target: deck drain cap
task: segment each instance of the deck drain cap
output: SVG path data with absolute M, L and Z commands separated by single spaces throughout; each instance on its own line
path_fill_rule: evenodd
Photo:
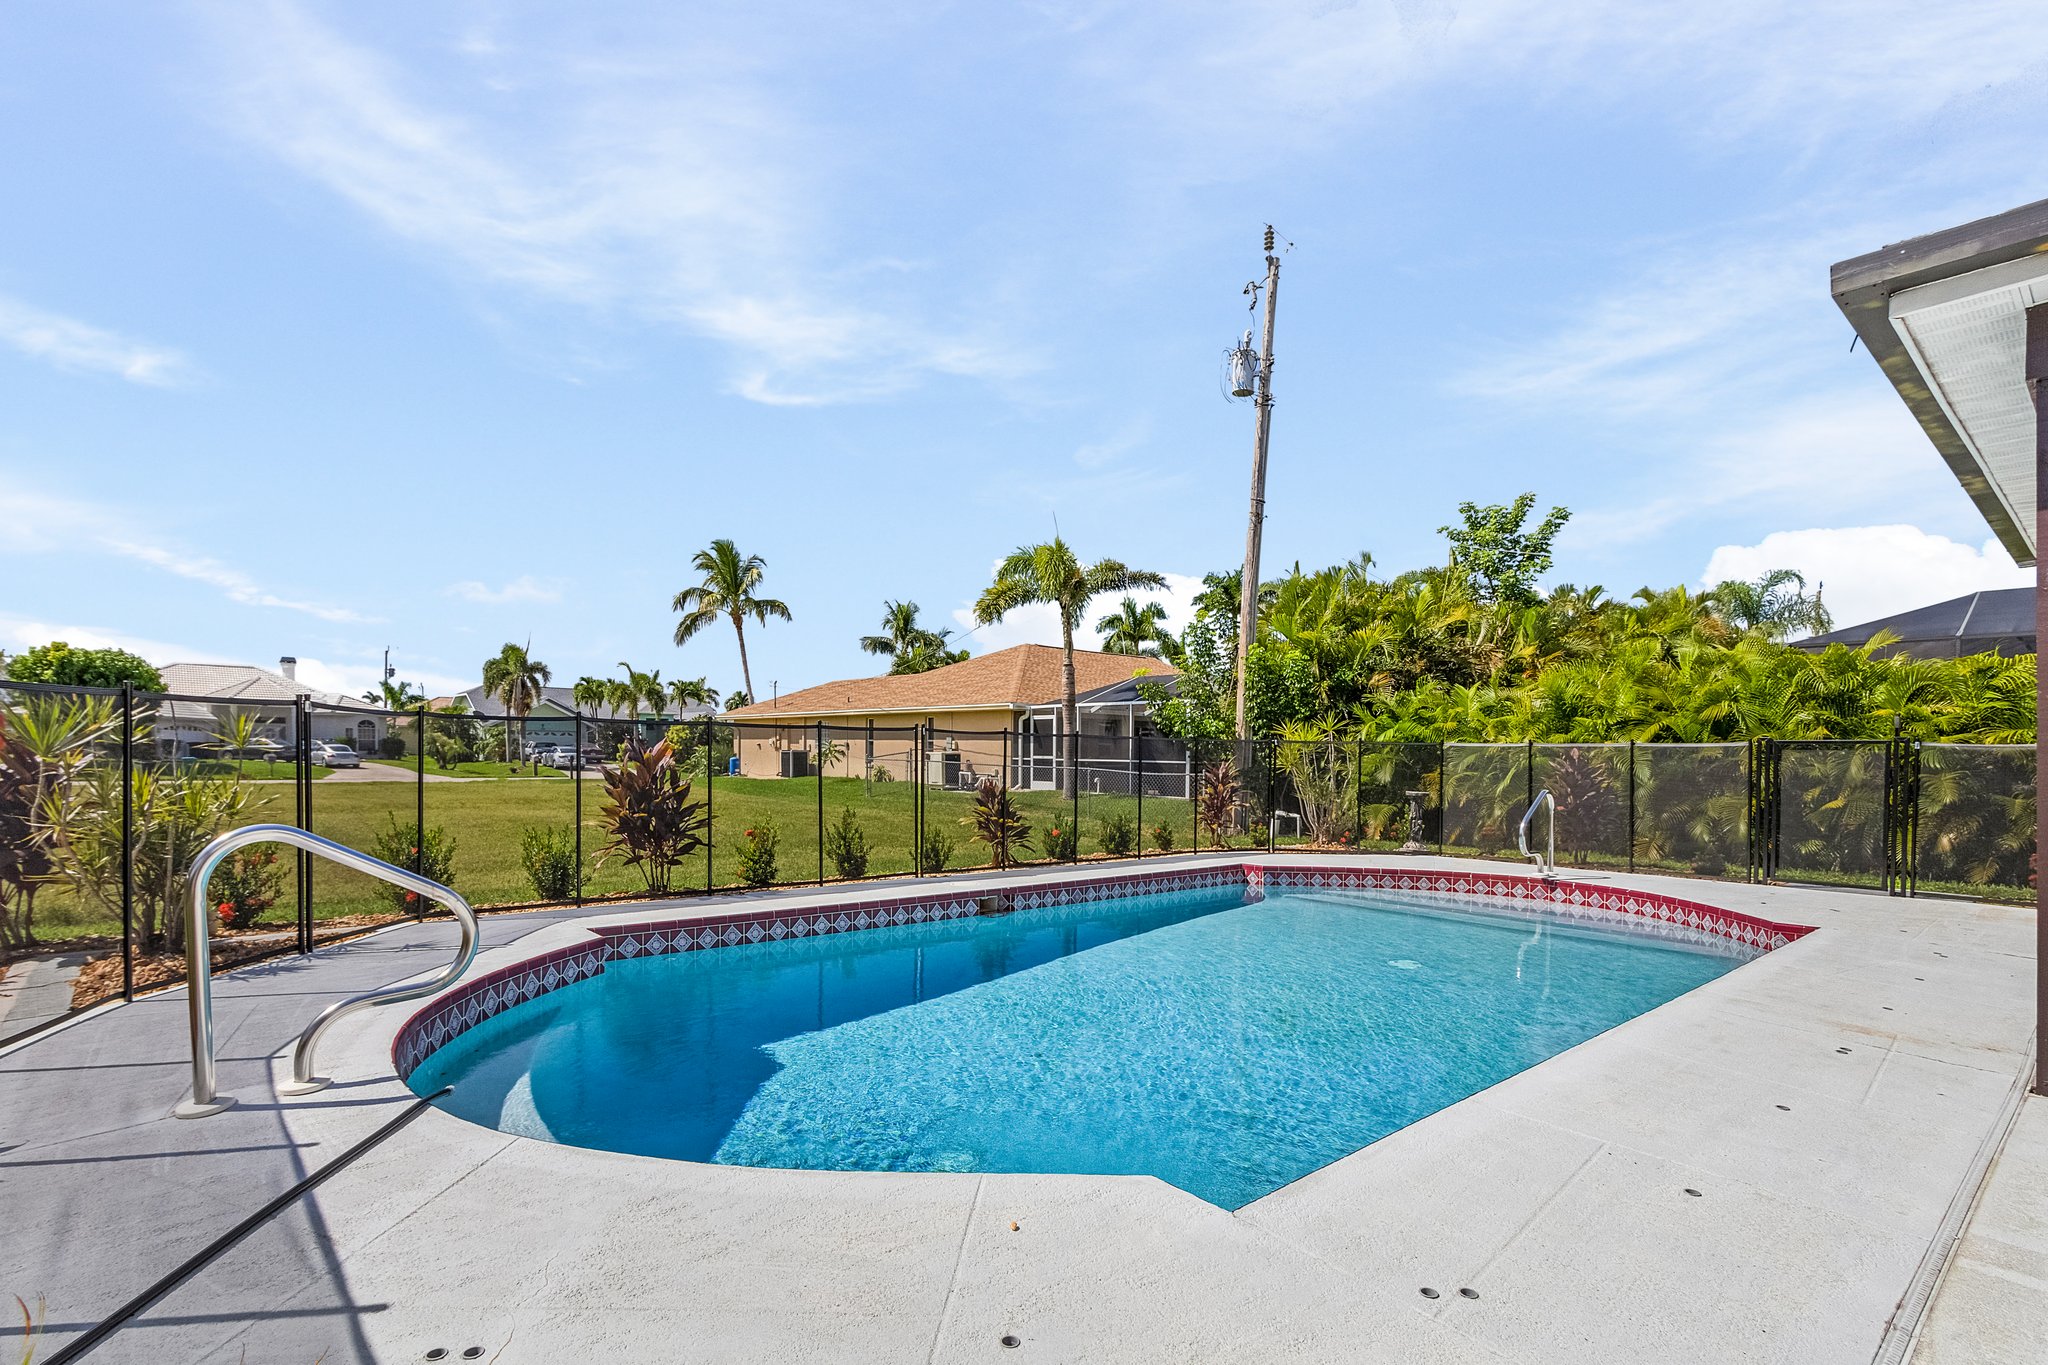
M 1702 1197 L 1702 1191 L 1695 1188 L 1688 1187 L 1683 1190 L 1685 1194 L 1692 1197 Z
M 446 1347 L 434 1347 L 424 1353 L 424 1359 L 430 1361 L 439 1361 L 447 1358 L 449 1353 Z
M 1006 1334 L 1000 1338 L 1000 1344 L 1004 1347 L 1013 1349 L 1021 1346 L 1021 1339 L 1013 1334 Z
M 1422 1287 L 1419 1292 L 1425 1298 L 1434 1300 L 1440 1297 L 1439 1291 L 1430 1287 Z
M 464 1349 L 461 1353 L 462 1359 L 479 1359 L 485 1354 L 485 1348 L 481 1346 L 474 1346 Z
M 1477 1300 L 1480 1296 L 1477 1290 L 1467 1287 L 1463 1287 L 1458 1290 L 1461 1297 L 1471 1300 Z
M 1781 1111 L 1790 1112 L 1790 1106 L 1783 1104 L 1778 1104 L 1774 1107 Z

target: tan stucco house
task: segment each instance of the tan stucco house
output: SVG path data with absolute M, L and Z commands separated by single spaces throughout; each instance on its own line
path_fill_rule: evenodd
M 742 777 L 809 776 L 816 770 L 822 739 L 827 776 L 860 776 L 879 767 L 892 778 L 914 781 L 916 727 L 931 727 L 923 780 L 953 786 L 1000 774 L 1006 761 L 1012 765 L 1012 786 L 1030 786 L 1041 768 L 1048 786 L 1063 683 L 1059 648 L 1027 643 L 922 673 L 858 678 L 825 683 L 724 713 L 723 719 L 736 723 L 735 746 Z M 1146 732 L 1145 705 L 1129 684 L 1139 676 L 1170 683 L 1177 675 L 1172 666 L 1156 658 L 1075 650 L 1075 673 L 1082 735 L 1113 738 Z

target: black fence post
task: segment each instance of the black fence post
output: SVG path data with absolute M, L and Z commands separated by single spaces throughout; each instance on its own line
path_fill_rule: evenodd
M 1354 741 L 1354 818 L 1352 832 L 1352 844 L 1355 851 L 1363 844 L 1363 806 L 1364 784 L 1363 759 L 1365 740 Z
M 1131 764 L 1136 790 L 1137 856 L 1142 859 L 1145 855 L 1146 835 L 1143 819 L 1143 772 L 1140 742 L 1134 722 L 1130 743 L 1131 747 Z
M 821 887 L 825 882 L 824 828 L 825 824 L 824 779 L 824 753 L 825 737 L 823 721 L 814 721 L 815 731 L 813 756 L 816 769 L 817 882 Z
M 1439 778 L 1437 798 L 1438 814 L 1438 822 L 1437 853 L 1442 856 L 1446 847 L 1445 838 L 1447 822 L 1447 783 L 1448 779 L 1447 758 L 1447 742 L 1442 739 L 1438 740 Z
M 296 702 L 296 716 L 299 732 L 299 771 L 303 827 L 308 833 L 313 832 L 314 817 L 312 799 L 312 744 L 310 732 L 311 708 L 305 696 L 301 695 Z M 314 941 L 313 855 L 301 850 L 298 855 L 301 908 L 301 952 L 311 953 Z
M 121 750 L 122 780 L 122 995 L 125 1002 L 133 1002 L 134 914 L 133 750 L 134 712 L 132 683 L 123 683 L 122 688 L 122 706 L 123 724 Z
M 715 888 L 714 854 L 715 844 L 715 828 L 712 821 L 713 811 L 715 736 L 716 721 L 707 717 L 705 724 L 705 833 L 704 837 L 706 864 L 705 890 L 709 895 Z M 737 752 L 737 734 L 735 730 L 735 752 Z
M 1627 865 L 1629 872 L 1635 872 L 1636 853 L 1637 805 L 1636 741 L 1631 738 L 1628 742 L 1628 785 L 1627 832 L 1628 842 Z
M 424 850 L 426 839 L 424 820 L 425 735 L 426 711 L 425 706 L 421 704 L 416 713 L 415 753 L 416 763 L 416 815 L 414 861 L 414 871 L 416 875 L 423 875 Z
M 1264 813 L 1266 826 L 1265 837 L 1265 851 L 1272 852 L 1275 847 L 1276 820 L 1274 807 L 1275 797 L 1275 743 L 1269 739 L 1265 741 L 1253 741 L 1253 752 L 1257 754 L 1260 744 L 1264 745 L 1265 796 Z
M 581 908 L 584 901 L 583 818 L 584 733 L 582 713 L 578 707 L 572 713 L 572 731 L 576 757 L 570 775 L 575 785 L 573 802 L 574 814 L 573 842 L 575 865 L 575 877 L 573 893 L 574 904 Z
M 1081 733 L 1076 732 L 1067 736 L 1067 747 L 1061 751 L 1067 760 L 1065 764 L 1065 775 L 1073 796 L 1073 837 L 1067 846 L 1073 849 L 1066 862 L 1081 863 Z

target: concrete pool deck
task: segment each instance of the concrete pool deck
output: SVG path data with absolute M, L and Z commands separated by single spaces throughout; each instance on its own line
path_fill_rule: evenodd
M 1149 1177 L 831 1173 L 713 1167 L 574 1149 L 510 1137 L 428 1109 L 141 1314 L 92 1352 L 90 1360 L 400 1361 L 481 1346 L 483 1360 L 835 1361 L 1861 1361 L 1902 1359 L 1918 1311 L 2016 1107 L 2032 1026 L 2032 908 L 1568 871 L 1568 879 L 1653 890 L 1820 930 L 1230 1214 Z M 0 1057 L 0 1295 L 49 1298 L 43 1358 L 274 1195 L 406 1110 L 413 1098 L 391 1073 L 389 1042 L 412 1005 L 352 1018 L 335 1029 L 321 1062 L 337 1086 L 298 1100 L 274 1097 L 290 1038 L 326 999 L 431 969 L 453 940 L 452 926 L 427 923 L 219 979 L 222 1088 L 243 1102 L 222 1117 L 183 1124 L 164 1117 L 186 1088 L 182 992 L 102 1012 Z M 480 972 L 618 912 L 607 908 L 488 918 Z M 1996 1275 L 1956 1278 L 1990 1256 L 1965 1238 L 1936 1306 L 1965 1323 L 2000 1311 Z M 753 904 L 826 904 L 902 893 L 899 883 L 672 903 L 665 913 L 717 915 Z M 949 878 L 944 886 L 1102 875 L 1126 866 Z M 1419 858 L 1400 866 L 1501 872 L 1503 864 Z M 2006 1146 L 2019 1177 L 2032 1146 Z

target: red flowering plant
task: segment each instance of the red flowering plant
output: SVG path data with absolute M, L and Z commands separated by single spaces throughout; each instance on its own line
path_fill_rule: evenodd
M 394 815 L 387 815 L 388 826 L 373 836 L 371 852 L 381 860 L 452 888 L 455 883 L 455 843 L 442 826 L 428 826 L 424 831 L 410 822 L 401 824 Z M 428 908 L 418 894 L 389 883 L 377 881 L 377 894 L 387 899 L 394 908 L 404 913 L 418 913 Z
M 1042 837 L 1043 852 L 1046 858 L 1055 861 L 1072 861 L 1076 855 L 1077 839 L 1074 833 L 1061 824 L 1047 828 Z
M 217 866 L 207 887 L 216 901 L 216 913 L 224 930 L 248 929 L 266 911 L 274 907 L 282 892 L 285 874 L 274 847 L 261 846 L 236 851 Z

